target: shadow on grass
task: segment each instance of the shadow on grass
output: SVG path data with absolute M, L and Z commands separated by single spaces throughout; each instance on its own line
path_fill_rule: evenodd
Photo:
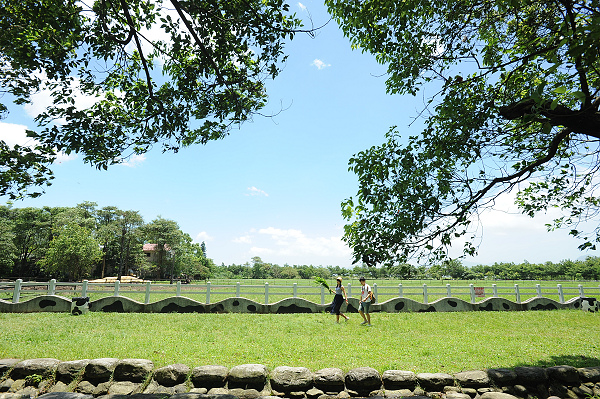
M 523 363 L 515 364 L 514 367 L 532 366 L 543 367 L 545 368 L 560 365 L 567 365 L 572 366 L 577 368 L 584 367 L 595 367 L 600 366 L 600 359 L 595 357 L 590 357 L 583 355 L 560 355 L 558 356 L 550 356 L 549 359 L 540 360 L 536 362 L 530 363 Z

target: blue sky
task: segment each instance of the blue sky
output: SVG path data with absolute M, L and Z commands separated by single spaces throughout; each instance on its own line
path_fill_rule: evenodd
M 358 152 L 383 142 L 386 131 L 394 124 L 407 136 L 419 133 L 419 124 L 408 125 L 422 108 L 422 96 L 391 96 L 385 94 L 385 67 L 377 64 L 373 56 L 352 50 L 335 23 L 331 22 L 313 37 L 298 35 L 286 48 L 289 57 L 282 73 L 268 85 L 269 103 L 264 113 L 278 114 L 272 118 L 257 116 L 223 140 L 184 149 L 177 154 L 154 151 L 133 159 L 127 164 L 110 167 L 108 171 L 99 171 L 83 163 L 80 157 L 64 158 L 53 167 L 56 178 L 43 197 L 16 202 L 14 207 L 72 206 L 85 201 L 95 201 L 99 207 L 116 206 L 122 210 L 139 210 L 147 223 L 158 216 L 173 220 L 197 242 L 205 241 L 208 254 L 217 264 L 244 263 L 259 255 L 266 262 L 276 263 L 351 266 L 351 252 L 342 240 L 344 222 L 340 210 L 341 201 L 356 193 L 357 179 L 348 169 L 348 159 Z M 578 258 L 587 254 L 577 250 L 577 243 L 564 231 L 547 233 L 544 225 L 553 215 L 533 219 L 517 214 L 509 194 L 499 198 L 496 210 L 483 215 L 479 256 L 465 260 L 465 264 L 529 261 L 533 263 Z M 28 110 L 14 108 L 8 118 L 0 122 L 0 136 L 9 142 L 22 142 L 23 127 L 35 128 Z M 321 2 L 304 1 L 291 5 L 300 17 L 306 17 L 309 10 L 316 26 L 326 23 L 329 18 Z

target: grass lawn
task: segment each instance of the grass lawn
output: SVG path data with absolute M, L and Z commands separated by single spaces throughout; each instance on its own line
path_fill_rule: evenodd
M 527 365 L 544 366 L 567 364 L 577 367 L 600 366 L 600 315 L 573 310 L 536 312 L 480 312 L 372 314 L 373 328 L 359 326 L 359 314 L 351 314 L 349 323 L 335 324 L 334 317 L 328 314 L 295 314 L 273 315 L 237 314 L 138 314 L 94 313 L 78 316 L 60 313 L 0 314 L 0 358 L 19 358 L 24 359 L 50 357 L 65 360 L 108 357 L 150 359 L 158 367 L 181 362 L 191 367 L 215 364 L 231 367 L 238 364 L 255 363 L 263 364 L 272 369 L 278 366 L 304 366 L 314 371 L 327 367 L 338 367 L 346 371 L 354 367 L 371 366 L 382 372 L 391 368 L 418 372 L 455 372 L 466 370 Z

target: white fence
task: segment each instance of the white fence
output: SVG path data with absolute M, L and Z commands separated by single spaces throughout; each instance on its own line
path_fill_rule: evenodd
M 219 300 L 229 297 L 243 297 L 262 300 L 264 295 L 264 304 L 269 304 L 270 298 L 278 300 L 289 297 L 301 297 L 311 300 L 313 296 L 320 297 L 320 302 L 323 306 L 330 298 L 330 294 L 321 286 L 305 286 L 294 283 L 290 285 L 271 285 L 267 282 L 262 285 L 243 285 L 238 282 L 234 285 L 198 284 L 182 285 L 180 281 L 175 284 L 131 283 L 122 283 L 118 280 L 113 283 L 91 283 L 87 281 L 72 283 L 62 283 L 53 279 L 46 283 L 34 282 L 24 282 L 20 279 L 13 282 L 0 283 L 0 298 L 4 296 L 8 300 L 12 297 L 12 302 L 17 303 L 24 297 L 61 294 L 65 296 L 78 296 L 85 297 L 94 294 L 118 296 L 136 296 L 146 304 L 150 303 L 151 296 L 183 296 L 194 299 L 199 295 L 206 304 L 211 304 L 211 294 Z M 488 286 L 476 286 L 472 284 L 465 286 L 452 286 L 448 283 L 444 286 L 413 285 L 381 286 L 374 283 L 372 287 L 378 303 L 394 298 L 410 298 L 427 304 L 442 297 L 461 297 L 474 303 L 487 297 L 503 297 L 519 303 L 528 298 L 535 297 L 544 297 L 554 299 L 561 303 L 573 297 L 600 296 L 600 287 L 585 287 L 579 283 L 576 287 L 563 287 L 562 283 L 554 287 L 545 287 L 538 284 L 520 287 L 518 283 L 511 286 L 492 284 Z M 348 296 L 360 295 L 360 286 L 353 286 L 348 282 L 346 289 Z

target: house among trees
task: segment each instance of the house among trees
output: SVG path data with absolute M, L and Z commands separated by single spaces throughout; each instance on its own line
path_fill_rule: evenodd
M 149 243 L 147 244 L 143 244 L 143 253 L 145 254 L 147 261 L 153 263 L 157 263 L 159 259 L 159 248 L 158 244 L 153 244 Z M 165 244 L 164 249 L 166 252 L 170 251 L 170 247 L 166 245 Z

